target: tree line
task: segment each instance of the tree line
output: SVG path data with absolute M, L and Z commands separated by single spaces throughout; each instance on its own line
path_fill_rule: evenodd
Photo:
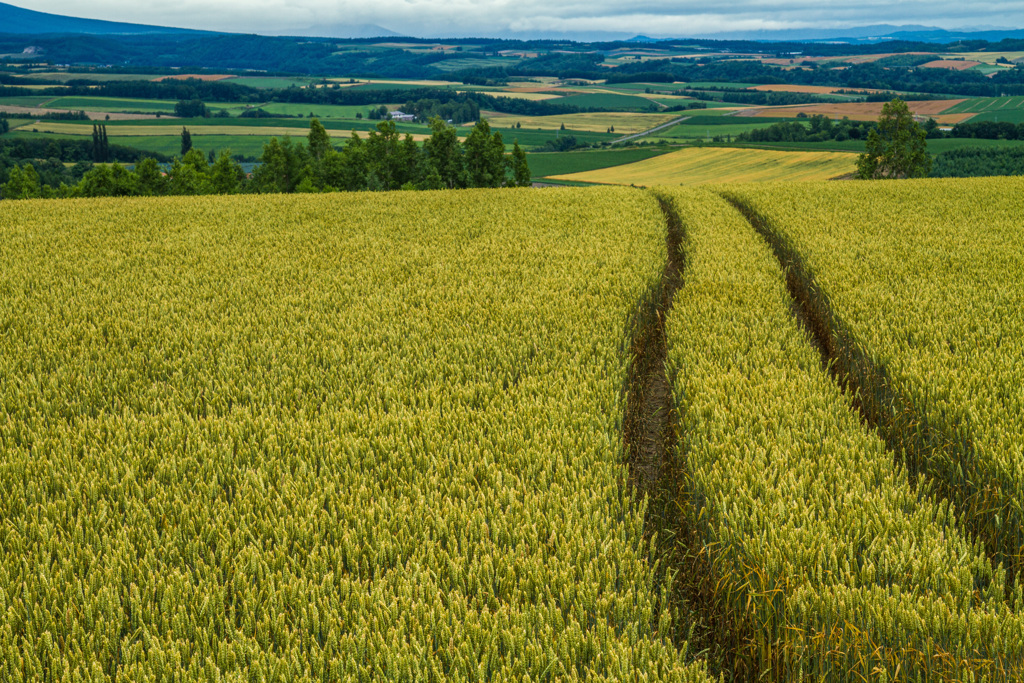
M 259 165 L 248 175 L 226 150 L 214 159 L 191 147 L 165 170 L 154 158 L 143 158 L 131 170 L 118 164 L 93 166 L 74 184 L 48 185 L 32 163 L 12 167 L 0 189 L 2 198 L 144 196 L 351 191 L 424 190 L 529 186 L 531 178 L 525 153 L 516 142 L 508 155 L 500 132 L 491 130 L 487 121 L 481 118 L 461 143 L 456 129 L 436 116 L 430 120 L 431 134 L 420 147 L 410 134 L 401 137 L 393 121 L 381 121 L 365 140 L 354 133 L 345 145 L 336 149 L 325 127 L 314 117 L 305 142 L 273 138 L 264 146 Z M 97 129 L 97 139 L 104 138 Z

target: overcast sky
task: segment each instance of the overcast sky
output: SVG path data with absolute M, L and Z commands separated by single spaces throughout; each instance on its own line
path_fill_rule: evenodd
M 147 3 L 131 0 L 7 0 L 12 4 L 39 11 L 98 19 L 212 30 L 274 34 L 297 32 L 319 25 L 376 24 L 404 34 L 428 37 L 501 34 L 511 31 L 615 31 L 659 36 L 700 34 L 724 31 L 795 28 L 837 28 L 878 24 L 914 24 L 960 29 L 971 27 L 1016 28 L 1024 24 L 1024 1 L 990 0 L 980 4 L 962 0 L 749 0 L 711 4 L 705 0 L 663 0 L 639 4 L 609 0 L 377 0 L 178 0 L 171 2 Z

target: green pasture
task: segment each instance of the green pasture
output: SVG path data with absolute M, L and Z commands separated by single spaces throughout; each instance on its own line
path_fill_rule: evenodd
M 53 96 L 17 96 L 15 97 L 0 97 L 0 105 L 27 107 L 38 107 L 55 99 Z
M 511 128 L 509 129 L 491 129 L 500 131 L 507 148 L 511 149 L 514 142 L 518 141 L 521 146 L 527 149 L 542 147 L 548 140 L 552 140 L 569 135 L 575 137 L 577 141 L 589 144 L 603 142 L 610 142 L 618 139 L 621 135 L 598 132 L 574 131 L 543 130 L 522 128 L 518 129 Z M 469 129 L 460 129 L 460 136 L 468 135 Z
M 145 112 L 149 113 L 162 112 L 170 113 L 174 111 L 175 101 L 120 98 L 88 97 L 80 97 L 71 96 L 57 98 L 48 103 L 46 107 L 59 109 L 115 112 Z
M 207 106 L 214 111 L 222 108 L 227 110 L 232 116 L 237 116 L 248 108 L 255 109 L 261 109 L 268 113 L 283 116 L 302 116 L 308 118 L 310 113 L 321 119 L 354 119 L 357 113 L 361 113 L 365 118 L 372 107 L 368 105 L 359 106 L 270 102 L 261 104 L 232 103 L 212 104 Z M 259 119 L 244 119 L 251 121 Z
M 559 105 L 579 107 L 581 109 L 592 109 L 604 111 L 616 111 L 645 112 L 651 110 L 653 102 L 644 98 L 635 96 L 605 93 L 595 93 L 582 95 L 572 95 L 563 97 L 558 100 Z
M 563 152 L 536 152 L 528 154 L 527 158 L 531 173 L 534 178 L 595 170 L 636 162 L 663 154 L 672 150 L 655 148 L 630 148 L 632 149 L 591 150 Z
M 517 58 L 488 58 L 480 59 L 466 58 L 446 59 L 432 65 L 442 71 L 454 71 L 466 69 L 488 68 L 506 66 L 512 66 L 522 61 Z
M 86 80 L 100 82 L 133 81 L 149 81 L 159 78 L 168 76 L 168 74 L 128 74 L 97 72 L 62 72 L 36 72 L 25 74 L 29 77 L 44 79 L 64 83 L 74 80 Z
M 969 113 L 986 113 L 1019 109 L 1024 109 L 1024 96 L 1016 96 L 1014 97 L 997 97 L 975 98 L 968 99 L 942 112 L 944 114 Z
M 657 132 L 656 137 L 660 139 L 701 139 L 718 136 L 735 136 L 752 130 L 769 127 L 775 119 L 760 119 L 754 118 L 738 119 L 734 117 L 702 117 L 698 116 L 676 125 L 669 129 Z
M 305 86 L 311 83 L 317 82 L 319 79 L 305 77 L 295 78 L 265 77 L 254 77 L 245 76 L 241 77 L 235 77 L 226 80 L 226 82 L 238 85 L 262 89 L 281 89 L 293 86 Z

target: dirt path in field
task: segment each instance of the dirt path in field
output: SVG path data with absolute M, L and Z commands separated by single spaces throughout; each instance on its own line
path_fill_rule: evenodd
M 1000 526 L 991 519 L 999 515 L 998 507 L 979 505 L 979 494 L 969 481 L 983 479 L 983 473 L 972 468 L 978 457 L 969 433 L 951 432 L 948 426 L 931 420 L 926 412 L 918 407 L 891 378 L 888 368 L 862 348 L 845 322 L 836 315 L 833 305 L 805 264 L 801 256 L 761 214 L 736 197 L 723 192 L 723 197 L 739 210 L 772 250 L 785 274 L 794 316 L 808 333 L 821 356 L 822 367 L 849 398 L 849 408 L 858 412 L 863 423 L 878 434 L 887 447 L 896 467 L 905 467 L 912 486 L 917 487 L 918 479 L 926 479 L 931 496 L 952 501 L 961 516 L 960 530 L 975 541 L 983 541 L 986 554 L 994 567 L 1001 564 L 1007 569 L 1006 600 L 1011 603 L 1016 581 L 1024 567 L 1014 539 L 992 531 Z M 959 462 L 967 476 L 958 482 L 943 475 L 943 463 Z M 1012 494 L 999 490 L 994 498 L 1005 500 Z M 968 454 L 961 459 L 958 449 L 962 443 Z
M 669 256 L 662 274 L 659 290 L 654 299 L 648 302 L 637 321 L 631 350 L 633 361 L 630 370 L 627 412 L 624 437 L 628 454 L 632 484 L 640 497 L 646 495 L 653 499 L 664 493 L 663 481 L 668 471 L 666 464 L 675 445 L 672 418 L 672 400 L 671 389 L 665 370 L 667 347 L 665 320 L 671 310 L 674 296 L 682 282 L 682 255 L 680 250 L 682 227 L 678 217 L 665 202 L 661 202 L 667 225 L 666 238 Z
M 627 385 L 624 443 L 629 471 L 629 482 L 636 500 L 647 500 L 643 531 L 648 543 L 654 542 L 653 552 L 660 572 L 671 573 L 675 578 L 670 583 L 663 575 L 657 577 L 659 608 L 656 613 L 666 609 L 672 614 L 672 633 L 666 634 L 676 645 L 705 660 L 713 674 L 726 673 L 730 681 L 757 681 L 761 671 L 738 670 L 735 656 L 751 636 L 733 622 L 713 598 L 715 578 L 707 549 L 699 539 L 691 521 L 693 509 L 681 506 L 685 484 L 685 454 L 679 452 L 679 422 L 674 400 L 672 379 L 666 373 L 668 345 L 665 323 L 672 311 L 674 299 L 685 278 L 684 226 L 670 202 L 656 195 L 665 217 L 668 256 L 657 290 L 643 305 L 633 321 L 634 334 L 630 349 L 632 358 Z

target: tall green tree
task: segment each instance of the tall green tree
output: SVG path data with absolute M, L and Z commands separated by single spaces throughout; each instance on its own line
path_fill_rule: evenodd
M 325 128 L 317 118 L 313 118 L 310 122 L 310 129 L 308 135 L 308 144 L 310 154 L 314 161 L 320 161 L 325 157 L 328 151 L 332 149 L 329 135 Z
M 927 177 L 931 171 L 932 159 L 927 150 L 926 131 L 915 121 L 906 103 L 898 98 L 884 105 L 876 128 L 869 132 L 866 144 L 866 150 L 857 160 L 857 177 L 864 179 Z
M 135 167 L 135 174 L 137 178 L 138 193 L 143 196 L 160 196 L 166 194 L 166 179 L 162 173 L 159 165 L 155 159 L 147 157 L 138 162 Z
M 181 147 L 180 145 L 181 156 L 184 157 L 192 148 L 192 144 L 191 135 L 187 128 L 183 126 L 181 134 Z
M 110 161 L 109 146 L 105 124 L 94 124 L 92 137 L 93 139 L 93 150 L 92 148 L 93 160 L 96 163 L 105 163 Z
M 511 184 L 512 186 L 525 187 L 531 186 L 531 173 L 529 168 L 526 154 L 515 140 L 512 155 L 512 170 L 513 178 Z
M 258 193 L 291 193 L 310 172 L 309 155 L 306 145 L 295 143 L 286 135 L 282 142 L 273 137 L 264 147 L 259 166 L 253 171 L 252 186 Z
M 245 173 L 239 164 L 231 158 L 230 150 L 224 149 L 209 169 L 209 182 L 211 191 L 216 194 L 232 194 L 238 192 L 245 177 Z
M 414 179 L 410 172 L 408 155 L 409 147 L 403 144 L 394 121 L 389 119 L 378 123 L 375 131 L 370 131 L 365 147 L 367 167 L 368 188 L 372 190 L 395 190 Z
M 435 171 L 440 181 L 440 187 L 434 188 L 432 182 L 430 190 L 444 188 L 450 189 L 467 187 L 467 180 L 464 155 L 458 139 L 457 130 L 439 117 L 434 116 L 428 120 L 433 134 L 424 143 L 424 151 L 428 167 L 427 176 L 431 175 L 429 170 Z
M 488 122 L 482 117 L 476 124 L 464 143 L 468 182 L 471 187 L 494 188 L 504 186 L 508 165 L 505 155 L 505 148 L 500 132 L 492 133 Z

